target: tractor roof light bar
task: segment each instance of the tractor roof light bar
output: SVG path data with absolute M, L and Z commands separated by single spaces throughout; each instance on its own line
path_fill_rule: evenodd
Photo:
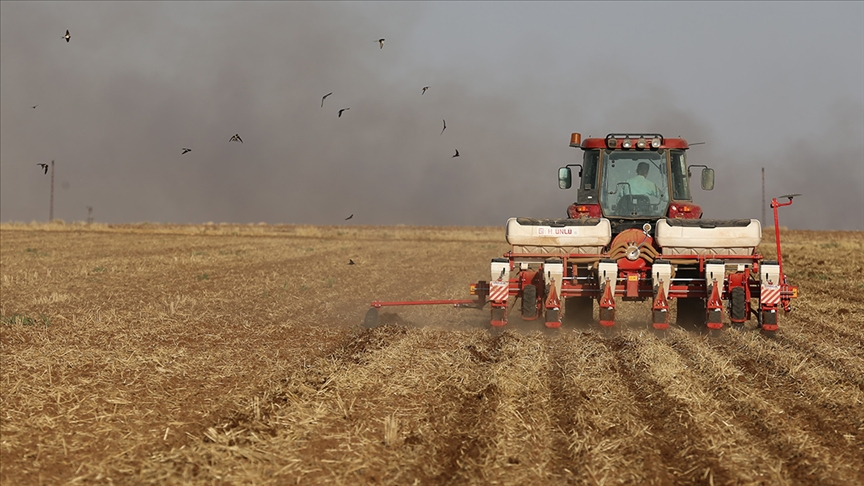
M 610 133 L 605 137 L 606 139 L 615 138 L 629 138 L 633 139 L 644 138 L 648 139 L 651 138 L 660 138 L 661 140 L 664 138 L 661 134 L 653 133 Z
M 661 134 L 627 133 L 610 133 L 605 138 L 607 148 L 614 149 L 619 146 L 619 139 L 623 138 L 620 144 L 621 148 L 626 149 L 634 148 L 634 139 L 635 141 L 635 147 L 641 150 L 646 148 L 659 149 L 664 142 L 664 138 Z

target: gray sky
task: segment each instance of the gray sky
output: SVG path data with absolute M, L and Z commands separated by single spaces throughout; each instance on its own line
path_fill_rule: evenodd
M 644 131 L 708 142 L 690 150 L 689 162 L 715 167 L 718 184 L 713 192 L 693 191 L 707 218 L 761 217 L 761 167 L 766 167 L 768 196 L 803 192 L 792 207 L 781 209 L 781 224 L 795 229 L 864 229 L 864 2 L 597 2 L 366 2 L 0 2 L 0 221 L 47 220 L 50 181 L 35 164 L 56 159 L 54 218 L 80 222 L 92 205 L 96 222 L 245 222 L 337 224 L 354 212 L 353 224 L 502 225 L 510 216 L 563 217 L 576 192 L 557 190 L 556 168 L 576 161 L 581 151 L 568 147 L 570 131 L 601 137 L 610 132 Z M 227 142 L 237 132 L 245 143 Z M 68 28 L 73 40 L 60 39 Z M 338 108 L 352 108 L 337 118 Z

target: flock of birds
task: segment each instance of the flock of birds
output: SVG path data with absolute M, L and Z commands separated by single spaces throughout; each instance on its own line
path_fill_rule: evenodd
M 242 137 L 238 133 L 230 137 L 229 142 L 238 142 L 243 143 Z M 38 163 L 39 168 L 46 174 L 48 173 L 49 165 L 44 163 Z M 326 99 L 334 93 L 330 91 L 321 98 L 321 108 L 323 108 Z M 344 112 L 350 110 L 349 106 L 338 110 L 337 117 L 341 118 Z M 71 39 L 70 31 L 67 29 L 63 38 L 68 44 Z M 193 150 L 187 147 L 181 147 L 181 155 L 185 155 Z M 379 49 L 383 49 L 385 40 L 383 37 L 377 40 L 379 44 Z M 439 135 L 443 135 L 444 131 L 447 129 L 446 120 L 442 120 L 443 126 Z M 421 95 L 425 95 L 426 91 L 431 87 L 428 86 L 422 86 Z M 455 149 L 455 153 L 452 158 L 460 157 L 459 149 Z M 352 214 L 345 218 L 345 221 L 351 220 L 354 216 L 353 212 Z M 350 259 L 348 265 L 353 265 L 356 263 Z M 38 104 L 32 106 L 33 110 L 37 108 Z M 88 207 L 88 210 L 92 211 L 92 208 Z
M 237 141 L 243 144 L 243 140 L 238 133 L 229 138 L 229 142 Z M 62 38 L 68 43 L 71 39 L 70 31 L 67 29 L 65 34 Z M 340 119 L 344 112 L 350 110 L 350 107 L 338 109 L 338 116 Z M 322 97 L 321 102 L 321 106 L 323 109 L 325 99 L 333 94 L 333 92 L 329 92 Z M 185 155 L 193 150 L 191 148 L 183 147 L 181 150 L 181 155 Z M 40 163 L 38 166 L 43 169 L 45 175 L 47 174 L 48 166 L 49 165 Z M 377 41 L 380 46 L 382 50 L 386 39 L 382 38 Z M 440 134 L 442 136 L 447 127 L 446 120 L 442 120 L 443 124 L 443 128 Z M 421 96 L 431 87 L 427 86 L 422 87 Z M 451 158 L 459 157 L 460 155 L 457 148 Z M 38 105 L 33 105 L 32 108 L 36 109 Z M 346 220 L 351 219 L 353 214 L 346 219 Z

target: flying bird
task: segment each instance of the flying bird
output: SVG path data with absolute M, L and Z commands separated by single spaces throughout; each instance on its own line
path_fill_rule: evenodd
M 345 218 L 346 221 L 352 219 L 354 216 L 353 212 L 349 217 Z
M 422 90 L 421 95 L 426 93 L 425 92 L 429 89 L 429 86 L 426 86 L 422 88 Z
M 330 92 L 322 97 L 321 103 L 321 107 L 323 108 L 324 100 L 329 96 L 333 94 L 334 93 Z
M 446 125 L 446 120 L 442 120 L 443 122 L 443 126 L 441 134 L 439 134 L 439 136 L 443 134 L 444 130 L 446 130 L 447 126 Z
M 459 157 L 460 155 L 458 149 L 456 149 L 455 153 L 452 157 L 452 158 Z
M 338 113 L 338 117 L 341 117 L 343 112 L 348 110 L 351 108 L 342 108 L 344 109 L 340 109 Z
M 385 39 L 383 38 L 382 38 L 378 40 L 378 41 L 380 45 L 380 49 L 383 49 L 383 47 Z
M 186 148 L 182 148 L 182 152 L 181 155 L 185 155 L 186 153 L 191 152 L 192 149 Z
M 61 37 L 65 39 L 67 43 L 70 41 L 71 37 L 69 30 L 67 28 L 65 35 L 65 36 Z
M 32 108 L 35 109 L 37 109 L 35 108 L 39 105 L 33 105 Z
M 234 141 L 238 141 L 242 143 L 244 143 L 239 135 L 240 134 L 236 134 L 229 139 L 229 142 Z
M 353 259 L 349 259 L 348 265 L 355 265 L 355 261 L 354 263 Z
M 48 169 L 49 165 L 44 163 L 40 163 L 36 165 L 40 166 L 43 170 L 43 174 L 47 174 Z

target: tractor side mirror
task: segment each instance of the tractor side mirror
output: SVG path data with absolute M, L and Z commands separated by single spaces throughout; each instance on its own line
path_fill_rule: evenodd
M 714 180 L 715 178 L 714 169 L 705 167 L 707 168 L 703 168 L 701 175 L 701 186 L 703 190 L 713 190 L 714 186 Z
M 558 173 L 558 183 L 560 189 L 569 189 L 572 185 L 572 175 L 570 167 L 560 167 Z
M 559 168 L 558 176 L 560 189 L 569 189 L 572 185 L 572 173 L 570 167 L 578 167 L 579 169 L 578 175 L 581 179 L 582 173 L 582 164 L 569 164 L 564 167 Z

